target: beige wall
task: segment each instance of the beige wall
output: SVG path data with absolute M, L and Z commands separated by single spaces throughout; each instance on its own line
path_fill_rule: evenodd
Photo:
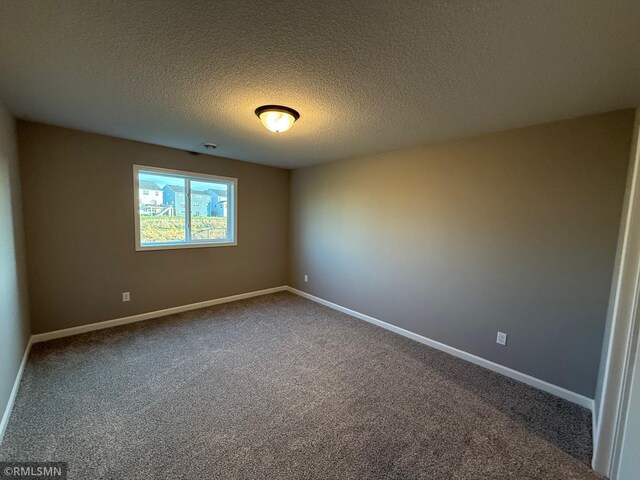
M 39 124 L 20 121 L 17 126 L 21 166 L 31 313 L 33 334 L 97 322 L 287 284 L 287 271 L 289 194 L 289 171 L 206 155 L 195 155 L 182 151 Z M 135 252 L 132 164 L 153 166 L 234 177 L 238 178 L 238 246 Z M 120 294 L 125 291 L 131 291 L 131 303 L 122 303 Z
M 628 110 L 503 132 L 441 144 L 337 162 L 293 171 L 291 189 L 291 285 L 333 302 L 593 398 L 607 310 L 635 112 Z M 509 333 L 508 347 L 495 344 L 497 330 Z M 303 274 L 309 274 L 309 283 L 303 283 Z
M 20 190 L 14 122 L 12 117 L 0 102 L 0 419 L 3 416 L 30 334 L 27 302 L 26 275 L 20 197 Z M 2 433 L 2 425 L 0 425 L 0 441 Z

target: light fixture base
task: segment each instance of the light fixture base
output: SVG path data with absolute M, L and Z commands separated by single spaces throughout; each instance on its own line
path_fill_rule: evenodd
M 259 107 L 255 109 L 255 114 L 260 118 L 261 113 L 269 111 L 275 111 L 289 114 L 293 116 L 296 121 L 300 118 L 300 114 L 295 110 L 289 107 L 278 105 L 264 105 Z

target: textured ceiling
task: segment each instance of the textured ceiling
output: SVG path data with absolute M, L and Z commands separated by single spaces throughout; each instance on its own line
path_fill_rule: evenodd
M 640 0 L 418 1 L 395 0 L 341 1 L 208 1 L 0 0 L 0 98 L 17 117 L 189 150 L 199 150 L 203 141 L 219 143 L 216 155 L 286 167 L 295 167 L 353 156 L 638 105 L 640 101 Z M 253 112 L 258 105 L 281 103 L 299 110 L 301 118 L 288 133 L 275 134 L 265 129 Z

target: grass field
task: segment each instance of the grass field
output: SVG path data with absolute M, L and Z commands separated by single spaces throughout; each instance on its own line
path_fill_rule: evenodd
M 185 217 L 173 216 L 140 216 L 141 243 L 158 242 L 181 241 L 185 241 L 184 230 Z M 193 217 L 191 223 L 192 233 L 191 238 L 201 240 L 226 238 L 227 217 Z

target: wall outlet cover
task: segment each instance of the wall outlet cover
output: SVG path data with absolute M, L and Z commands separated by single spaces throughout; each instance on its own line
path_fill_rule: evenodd
M 122 295 L 122 301 L 125 302 L 131 301 L 130 300 L 130 292 L 123 292 Z
M 506 346 L 507 342 L 507 334 L 502 332 L 498 332 L 496 341 L 498 344 Z

